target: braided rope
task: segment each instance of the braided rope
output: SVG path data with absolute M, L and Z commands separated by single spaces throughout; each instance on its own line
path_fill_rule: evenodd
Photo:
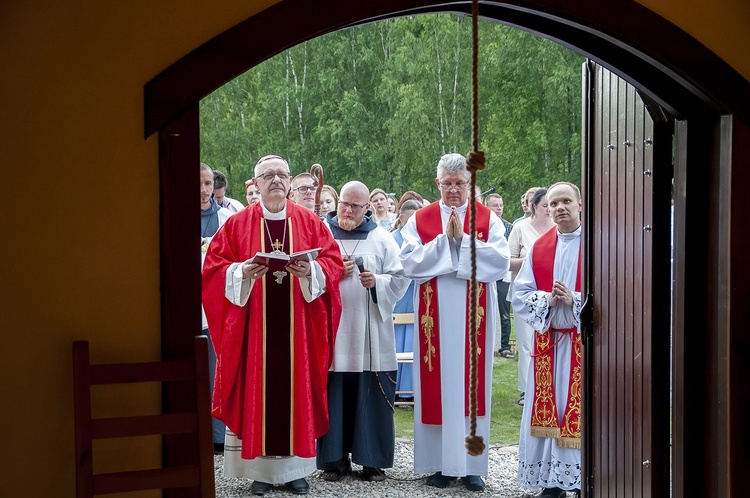
M 476 436 L 477 388 L 477 362 L 478 348 L 477 327 L 478 285 L 476 277 L 476 171 L 485 169 L 485 160 L 484 153 L 479 151 L 478 120 L 478 0 L 472 0 L 472 150 L 467 156 L 467 169 L 471 172 L 470 187 L 470 255 L 471 267 L 469 319 L 470 335 L 470 434 L 465 437 L 465 447 L 470 455 L 477 456 L 483 453 L 485 446 L 482 435 Z

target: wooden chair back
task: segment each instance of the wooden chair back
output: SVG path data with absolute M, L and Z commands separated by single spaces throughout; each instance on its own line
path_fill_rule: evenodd
M 414 312 L 410 313 L 393 313 L 393 319 L 394 325 L 405 324 L 414 324 Z
M 214 466 L 212 445 L 210 403 L 210 387 L 208 375 L 208 345 L 206 337 L 198 336 L 194 342 L 194 357 L 189 359 L 152 362 L 105 364 L 89 364 L 89 341 L 75 341 L 72 346 L 73 358 L 76 472 L 76 498 L 86 498 L 104 494 L 148 490 L 180 488 L 193 488 L 192 496 L 215 497 Z M 91 386 L 144 382 L 185 382 L 194 384 L 195 403 L 194 410 L 182 412 L 92 419 L 91 400 Z M 192 464 L 143 470 L 129 470 L 94 474 L 93 440 L 174 434 L 184 434 L 195 442 L 189 445 L 194 454 L 185 459 Z

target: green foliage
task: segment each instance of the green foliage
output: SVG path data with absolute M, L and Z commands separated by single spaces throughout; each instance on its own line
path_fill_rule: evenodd
M 241 75 L 200 101 L 201 161 L 228 174 L 228 196 L 244 200 L 244 181 L 254 175 L 251 169 L 260 156 L 274 152 L 288 158 L 294 174 L 308 170 L 314 162 L 324 166 L 325 182 L 337 188 L 353 178 L 400 196 L 405 190 L 415 190 L 431 201 L 440 196 L 434 184 L 436 162 L 446 152 L 467 153 L 471 147 L 471 25 L 467 17 L 445 14 L 390 19 L 332 33 L 292 47 Z M 478 173 L 477 183 L 486 189 L 493 185 L 506 199 L 505 218 L 511 220 L 521 215 L 519 196 L 529 187 L 566 179 L 580 184 L 581 72 L 583 57 L 555 43 L 510 27 L 484 21 L 480 22 L 479 113 L 480 147 L 487 155 L 487 169 Z

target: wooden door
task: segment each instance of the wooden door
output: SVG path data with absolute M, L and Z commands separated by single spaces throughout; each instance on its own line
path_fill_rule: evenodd
M 583 169 L 585 286 L 586 302 L 584 317 L 584 404 L 583 487 L 585 496 L 612 497 L 669 496 L 670 456 L 670 234 L 670 211 L 672 176 L 672 122 L 657 105 L 643 100 L 634 87 L 608 70 L 592 62 L 584 64 L 584 162 Z

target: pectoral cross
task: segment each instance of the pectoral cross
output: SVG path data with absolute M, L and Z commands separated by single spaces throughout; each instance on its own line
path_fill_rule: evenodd
M 271 244 L 274 250 L 274 252 L 280 252 L 280 251 L 283 246 L 283 245 L 278 239 L 274 240 L 276 241 Z
M 288 275 L 288 273 L 284 271 L 275 271 L 273 274 L 276 278 L 275 282 L 278 284 L 282 284 L 283 278 Z

